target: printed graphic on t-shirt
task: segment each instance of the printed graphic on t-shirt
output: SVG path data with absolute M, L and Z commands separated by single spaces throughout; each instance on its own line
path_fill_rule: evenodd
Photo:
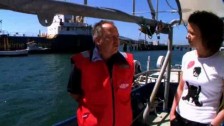
M 201 71 L 201 67 L 194 67 L 193 71 L 193 75 L 194 77 L 198 77 L 200 75 Z
M 187 66 L 187 69 L 189 69 L 194 66 L 195 62 L 196 61 L 190 61 Z
M 201 106 L 204 104 L 200 102 L 199 101 L 199 95 L 201 91 L 201 86 L 198 87 L 191 85 L 186 81 L 187 86 L 188 88 L 188 92 L 186 96 L 182 97 L 182 100 L 185 100 L 190 101 L 191 98 L 191 102 L 194 103 L 195 103 L 196 106 Z

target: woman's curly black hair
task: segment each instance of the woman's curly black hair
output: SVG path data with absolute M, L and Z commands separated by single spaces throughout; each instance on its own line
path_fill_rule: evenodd
M 203 44 L 206 48 L 212 52 L 217 52 L 220 48 L 224 39 L 224 25 L 223 20 L 213 13 L 212 12 L 202 11 L 197 11 L 193 13 L 192 13 L 189 18 L 188 21 L 190 23 L 197 25 L 201 33 L 202 41 L 203 39 Z

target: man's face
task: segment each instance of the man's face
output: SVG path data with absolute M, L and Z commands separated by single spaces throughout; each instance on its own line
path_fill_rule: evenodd
M 110 24 L 104 24 L 102 25 L 103 29 L 103 33 L 99 41 L 100 41 L 99 47 L 98 45 L 101 54 L 105 56 L 109 56 L 109 57 L 117 52 L 119 47 L 120 42 L 119 41 L 119 34 L 117 28 L 114 27 Z

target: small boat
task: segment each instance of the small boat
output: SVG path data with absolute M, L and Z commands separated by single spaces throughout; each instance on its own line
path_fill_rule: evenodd
M 27 46 L 26 50 L 28 50 L 28 53 L 31 54 L 35 54 L 50 53 L 51 52 L 49 48 L 45 48 L 40 46 L 38 46 L 38 44 L 32 41 L 32 42 L 25 43 L 27 44 Z
M 28 50 L 27 50 L 23 47 L 21 47 L 18 49 L 12 47 L 9 43 L 9 39 L 6 38 L 7 35 L 0 35 L 0 46 L 4 46 L 0 49 L 0 57 L 5 56 L 27 56 L 28 54 Z
M 4 51 L 0 51 L 0 55 L 1 57 L 4 56 L 27 56 L 28 54 L 28 50 L 24 49 L 20 50 L 12 50 Z

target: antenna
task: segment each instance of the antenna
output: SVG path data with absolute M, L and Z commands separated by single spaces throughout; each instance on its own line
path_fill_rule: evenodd
M 157 1 L 156 5 L 157 3 L 156 11 L 156 20 L 158 20 L 158 16 L 159 4 L 159 0 L 157 0 Z
M 2 31 L 2 20 L 0 20 L 0 34 Z
M 87 2 L 87 0 L 84 0 L 84 5 L 85 5 L 89 4 Z
M 135 0 L 133 0 L 133 16 L 135 16 Z

